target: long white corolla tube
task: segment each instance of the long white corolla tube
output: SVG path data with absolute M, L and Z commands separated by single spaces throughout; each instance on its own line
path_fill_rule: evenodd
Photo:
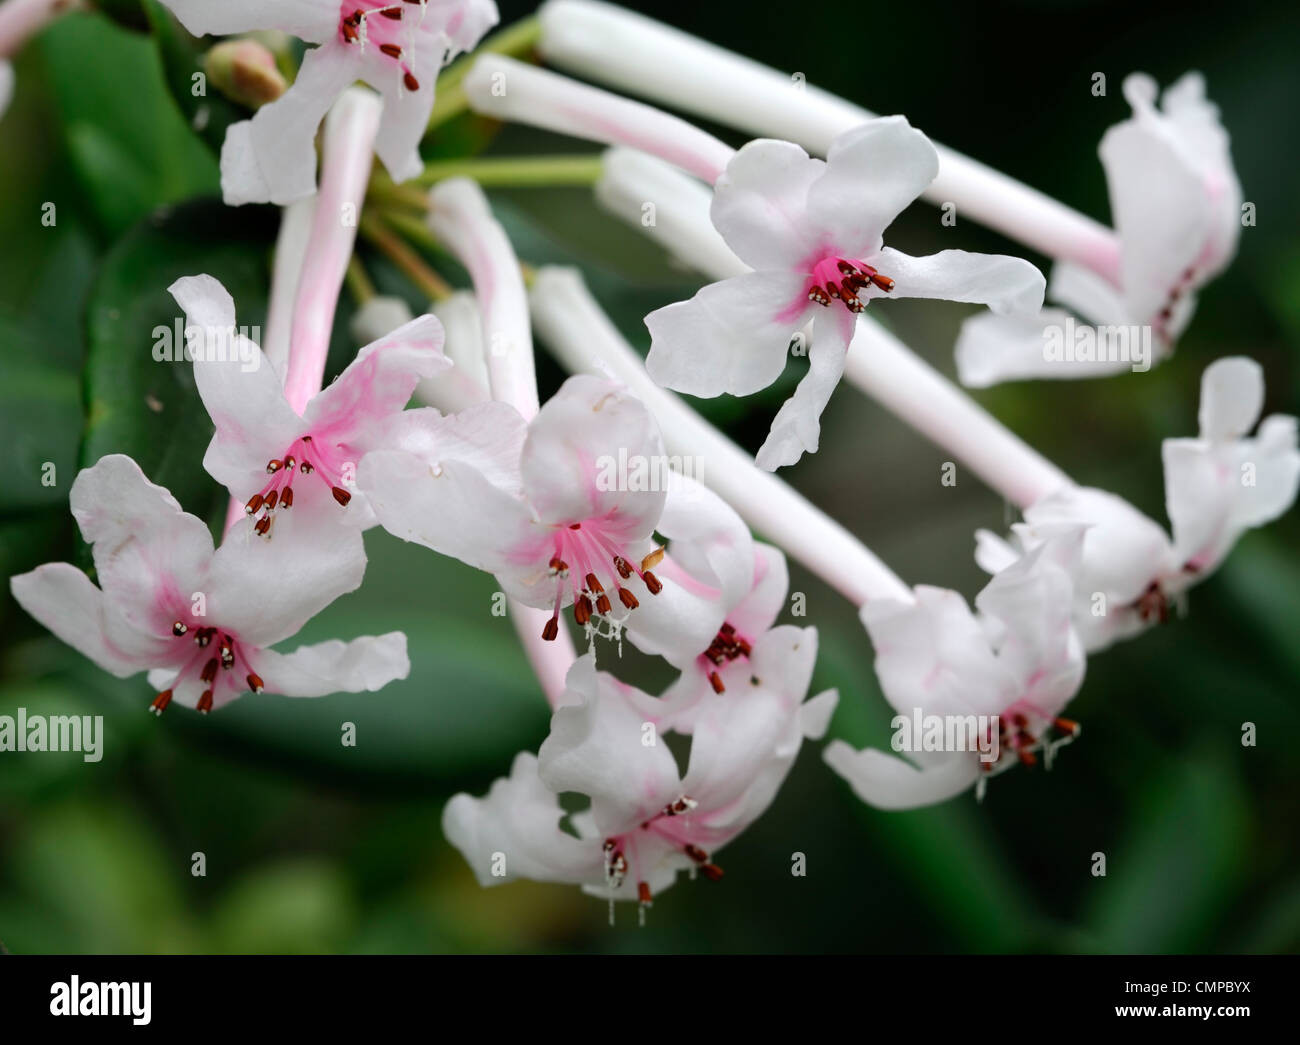
M 757 136 L 785 139 L 823 156 L 836 137 L 877 114 L 805 83 L 800 76 L 783 73 L 629 10 L 593 0 L 550 0 L 541 7 L 539 51 L 548 63 L 606 85 Z M 936 143 L 940 161 L 939 175 L 923 194 L 932 204 L 954 204 L 958 214 L 991 228 L 1052 258 L 1075 261 L 1116 284 L 1119 280 L 1119 240 L 1110 228 L 978 161 Z
M 670 455 L 701 459 L 700 478 L 731 505 L 754 530 L 777 545 L 858 606 L 873 599 L 912 599 L 908 586 L 854 536 L 782 480 L 756 466 L 751 456 L 724 436 L 679 397 L 653 383 L 638 353 L 629 345 L 590 294 L 576 269 L 546 267 L 538 271 L 530 293 L 532 320 L 548 349 L 570 373 L 602 372 L 626 385 L 647 407 L 658 422 Z

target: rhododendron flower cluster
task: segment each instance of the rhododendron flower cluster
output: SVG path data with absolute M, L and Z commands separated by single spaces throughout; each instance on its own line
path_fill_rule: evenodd
M 54 635 L 116 677 L 146 674 L 140 709 L 218 712 L 233 701 L 375 692 L 412 672 L 403 632 L 281 647 L 333 602 L 364 584 L 368 548 L 400 539 L 489 576 L 552 712 L 548 732 L 481 795 L 456 794 L 442 813 L 443 831 L 484 887 L 529 877 L 646 909 L 682 875 L 721 882 L 726 848 L 771 808 L 806 742 L 833 737 L 800 771 L 833 772 L 863 801 L 894 811 L 955 799 L 1001 800 L 1003 771 L 1025 788 L 1085 732 L 1069 706 L 1086 685 L 1086 658 L 1188 610 L 1186 591 L 1221 566 L 1240 537 L 1289 511 L 1300 487 L 1296 418 L 1265 412 L 1265 368 L 1231 353 L 1203 368 L 1198 435 L 1163 441 L 1168 532 L 1122 497 L 1066 474 L 881 326 L 897 298 L 965 320 L 956 365 L 966 384 L 1123 370 L 1061 363 L 1042 353 L 1044 329 L 1066 321 L 1142 327 L 1166 360 L 1191 322 L 1196 294 L 1235 257 L 1242 200 L 1226 132 L 1196 73 L 1164 90 L 1137 73 L 1123 85 L 1132 113 L 1101 140 L 1113 230 L 935 143 L 903 114 L 878 116 L 819 92 L 795 99 L 779 75 L 606 5 L 564 0 L 479 47 L 498 15 L 492 0 L 161 0 L 191 34 L 233 39 L 273 29 L 310 44 L 295 65 L 288 49 L 273 56 L 292 86 L 264 104 L 245 92 L 219 152 L 224 204 L 285 204 L 272 274 L 267 338 L 249 339 L 244 308 L 211 273 L 179 270 L 165 283 L 184 321 L 198 425 L 213 436 L 194 467 L 221 496 L 219 519 L 191 515 L 130 456 L 112 452 L 86 464 L 69 490 L 69 506 L 95 568 L 52 562 L 10 579 L 15 600 Z M 840 382 L 872 396 L 1002 495 L 1022 516 L 1004 537 L 981 528 L 974 557 L 990 578 L 977 596 L 901 578 L 853 533 L 775 472 L 815 452 L 842 464 L 838 481 L 870 487 L 880 454 L 822 439 L 821 417 Z M 484 187 L 574 182 L 595 188 L 593 201 L 666 247 L 690 274 L 693 291 L 645 313 L 640 346 L 603 311 L 600 284 L 571 269 L 539 264 Z M 971 746 L 895 743 L 893 755 L 836 732 L 837 690 L 818 686 L 818 610 L 791 588 L 792 562 L 849 602 L 865 630 L 885 711 L 907 722 L 961 722 Z M 585 158 L 422 158 L 420 146 L 458 148 L 444 124 L 465 109 L 613 147 Z M 952 248 L 916 257 L 894 221 L 919 199 L 944 200 L 1053 262 L 1051 284 L 1026 257 L 971 251 L 965 223 L 944 229 Z M 736 445 L 680 395 L 755 397 L 790 368 L 800 373 L 756 455 Z M 537 52 L 555 65 L 758 136 L 735 147 L 654 106 L 522 61 Z M 533 334 L 566 373 L 539 386 Z M 646 690 L 625 677 L 648 660 L 667 682 Z M 335 318 L 344 282 L 354 296 L 349 342 Z M 0 113 L 11 91 L 10 46 L 0 46 Z M 382 279 L 369 272 L 357 236 L 385 258 Z

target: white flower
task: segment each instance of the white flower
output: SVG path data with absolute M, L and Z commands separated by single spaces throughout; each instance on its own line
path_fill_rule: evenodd
M 280 30 L 319 46 L 307 51 L 293 86 L 278 100 L 259 109 L 254 118 L 230 126 L 222 152 L 222 185 L 226 202 L 235 205 L 252 202 L 287 203 L 316 191 L 314 133 L 339 94 L 359 79 L 384 94 L 384 111 L 375 150 L 396 182 L 411 178 L 423 168 L 417 149 L 432 112 L 436 76 L 446 60 L 472 48 L 498 18 L 494 0 L 163 0 L 192 34 L 231 34 L 270 29 Z
M 1021 259 L 949 251 L 916 259 L 883 245 L 883 230 L 935 177 L 939 164 L 933 146 L 902 117 L 885 117 L 865 123 L 836 139 L 823 163 L 788 142 L 761 140 L 749 143 L 735 155 L 716 184 L 710 217 L 730 248 L 755 270 L 705 287 L 689 301 L 666 306 L 645 317 L 653 340 L 646 367 L 661 385 L 698 396 L 749 395 L 773 383 L 784 369 L 792 336 L 815 317 L 808 374 L 776 420 L 771 438 L 759 453 L 759 463 L 769 469 L 793 462 L 818 445 L 819 416 L 840 376 L 857 317 L 873 299 L 887 295 L 985 303 L 999 311 L 1034 311 L 1041 305 L 1044 281 L 1035 268 Z
M 596 669 L 592 655 L 581 657 L 570 671 L 564 705 L 554 714 L 550 734 L 537 755 L 520 753 L 509 778 L 498 780 L 483 799 L 457 794 L 444 810 L 443 827 L 448 839 L 460 850 L 484 887 L 520 878 L 576 884 L 595 895 L 647 905 L 685 869 L 697 869 L 714 881 L 723 874 L 713 856 L 762 814 L 776 795 L 805 738 L 823 734 L 837 700 L 833 690 L 805 702 L 817 646 L 815 629 L 775 628 L 754 651 L 748 684 L 709 699 L 695 719 L 688 771 L 681 775 L 669 747 L 640 709 L 655 699 Z M 589 808 L 571 817 L 572 832 L 562 828 L 561 792 L 575 792 L 590 799 Z
M 286 655 L 268 648 L 295 634 L 316 613 L 361 583 L 366 561 L 360 540 L 338 539 L 338 529 L 316 519 L 305 521 L 298 540 L 281 548 L 249 539 L 252 522 L 242 522 L 216 550 L 205 522 L 185 512 L 166 490 L 148 481 L 132 458 L 111 454 L 77 476 L 69 497 L 81 534 L 92 546 L 99 588 L 70 563 L 50 563 L 10 580 L 15 600 L 56 635 L 115 676 L 125 678 L 145 670 L 158 693 L 151 708 L 159 714 L 173 701 L 208 713 L 245 693 L 269 691 L 291 696 L 319 696 L 340 691 L 376 690 L 409 672 L 405 636 L 400 633 L 306 646 Z
M 876 672 L 886 699 L 906 721 L 916 716 L 948 716 L 971 723 L 962 749 L 927 750 L 915 743 L 907 752 L 916 766 L 873 749 L 855 751 L 843 741 L 833 741 L 823 752 L 826 762 L 848 781 L 859 798 L 881 808 L 902 809 L 944 801 L 1018 763 L 1035 764 L 1039 752 L 1047 753 L 1077 735 L 1078 725 L 1058 716 L 1081 686 L 1085 668 L 1084 650 L 1071 624 L 1072 576 L 1080 550 L 1082 527 L 1058 527 L 1052 537 L 994 577 L 976 599 L 977 616 L 956 591 L 918 585 L 914 602 L 885 600 L 866 602 L 860 614 L 876 648 Z M 983 743 L 996 760 L 983 761 L 973 742 Z M 977 736 L 978 716 L 985 716 L 990 733 Z
M 1134 110 L 1131 118 L 1108 129 L 1099 148 L 1122 254 L 1115 283 L 1078 264 L 1062 261 L 1053 268 L 1048 297 L 1097 325 L 1103 340 L 1112 328 L 1148 328 L 1153 339 L 1152 354 L 1157 359 L 1169 354 L 1194 312 L 1197 291 L 1231 263 L 1242 228 L 1242 194 L 1217 108 L 1206 99 L 1202 76 L 1189 72 L 1164 92 L 1161 108 L 1155 106 L 1157 87 L 1150 77 L 1136 73 L 1125 80 L 1124 93 Z M 1097 358 L 1072 361 L 1044 351 L 1048 331 L 1066 330 L 1070 313 L 1062 309 L 1045 309 L 1038 317 L 974 317 L 966 322 L 956 348 L 959 376 L 966 385 L 985 386 L 1013 378 L 1075 378 L 1117 373 L 1132 367 L 1132 353 L 1096 351 Z
M 1253 438 L 1247 435 L 1263 409 L 1263 372 L 1253 360 L 1231 356 L 1215 362 L 1203 373 L 1199 439 L 1166 439 L 1163 446 L 1167 509 L 1173 532 L 1172 541 L 1157 524 L 1116 495 L 1088 488 L 1065 488 L 1028 507 L 1009 544 L 984 530 L 978 534 L 977 561 L 992 573 L 1004 568 L 1063 523 L 1087 525 L 1075 592 L 1075 622 L 1087 648 L 1094 652 L 1168 618 L 1170 608 L 1191 587 L 1218 567 L 1244 532 L 1277 518 L 1294 503 L 1300 483 L 1300 455 L 1295 417 L 1276 415 L 1264 419 Z

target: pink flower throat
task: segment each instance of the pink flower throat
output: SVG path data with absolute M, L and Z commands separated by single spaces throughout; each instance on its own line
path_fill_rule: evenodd
M 167 688 L 156 696 L 149 709 L 156 715 L 160 715 L 171 703 L 175 687 L 197 674 L 204 687 L 196 708 L 200 713 L 207 714 L 213 709 L 215 691 L 223 687 L 229 688 L 236 696 L 246 689 L 258 694 L 263 691 L 264 683 L 240 653 L 238 643 L 232 635 L 217 627 L 203 626 L 194 628 L 194 651 L 184 662 Z M 191 625 L 178 618 L 172 625 L 173 638 L 181 639 L 191 632 Z M 245 663 L 244 681 L 240 682 L 235 667 L 242 659 Z M 218 644 L 214 655 L 210 648 L 215 639 Z
M 832 299 L 840 300 L 853 314 L 865 311 L 866 305 L 857 295 L 870 284 L 887 293 L 894 289 L 895 283 L 893 279 L 882 275 L 873 267 L 861 261 L 851 260 L 832 255 L 824 257 L 813 265 L 807 288 L 808 299 L 822 306 L 830 306 Z
M 255 525 L 255 532 L 269 538 L 276 509 L 286 510 L 292 507 L 294 500 L 293 480 L 295 473 L 304 477 L 314 475 L 329 488 L 334 500 L 341 506 L 346 506 L 352 498 L 342 479 L 343 465 L 330 450 L 316 445 L 309 434 L 295 440 L 283 458 L 269 460 L 266 470 L 272 477 L 258 493 L 245 504 L 245 511 L 250 516 L 261 514 Z
M 613 607 L 606 586 L 613 588 L 623 606 L 630 611 L 638 607 L 639 602 L 634 593 L 620 584 L 635 573 L 644 583 L 651 594 L 658 595 L 663 585 L 651 571 L 664 556 L 663 548 L 659 548 L 642 559 L 638 566 L 624 554 L 614 539 L 602 534 L 598 523 L 590 521 L 556 528 L 553 553 L 549 563 L 549 576 L 557 581 L 553 614 L 544 627 L 543 639 L 554 641 L 558 634 L 558 618 L 567 584 L 573 595 L 574 620 L 581 627 L 585 627 L 594 614 L 608 615 Z
M 685 840 L 689 827 L 689 814 L 699 804 L 688 796 L 682 796 L 639 825 L 638 829 L 605 840 L 603 847 L 605 862 L 605 885 L 612 889 L 620 888 L 631 872 L 637 881 L 638 903 L 647 907 L 652 901 L 651 890 L 638 865 L 637 852 L 638 832 L 647 832 L 657 835 L 688 856 L 710 881 L 717 881 L 723 877 L 723 869 L 711 862 L 706 851 Z
M 425 0 L 402 0 L 398 2 L 377 3 L 373 0 L 344 0 L 340 10 L 339 33 L 343 42 L 361 47 L 376 46 L 381 53 L 394 61 L 403 74 L 403 83 L 408 91 L 419 91 L 420 83 L 404 60 L 401 33 L 404 17 L 408 14 L 415 18 L 422 17 Z M 410 6 L 420 8 L 418 12 L 407 11 Z

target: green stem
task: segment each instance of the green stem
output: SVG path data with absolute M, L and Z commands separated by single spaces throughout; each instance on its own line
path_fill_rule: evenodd
M 446 300 L 453 292 L 453 288 L 425 262 L 423 258 L 402 239 L 375 217 L 367 215 L 361 219 L 359 232 L 394 264 L 420 292 L 433 301 Z
M 600 178 L 603 168 L 602 156 L 593 154 L 439 160 L 431 161 L 412 183 L 428 186 L 447 178 L 462 176 L 472 178 L 485 188 L 500 187 L 552 187 L 567 186 L 590 187 Z
M 363 305 L 376 295 L 376 289 L 372 281 L 366 272 L 358 256 L 354 253 L 350 259 L 345 274 L 346 283 L 354 300 L 357 305 Z
M 525 55 L 532 51 L 540 37 L 540 21 L 533 15 L 509 26 L 486 38 L 473 54 L 465 55 L 455 61 L 438 77 L 434 105 L 426 131 L 431 131 L 467 110 L 468 103 L 461 84 L 473 63 L 476 54 L 487 52 L 517 57 Z

